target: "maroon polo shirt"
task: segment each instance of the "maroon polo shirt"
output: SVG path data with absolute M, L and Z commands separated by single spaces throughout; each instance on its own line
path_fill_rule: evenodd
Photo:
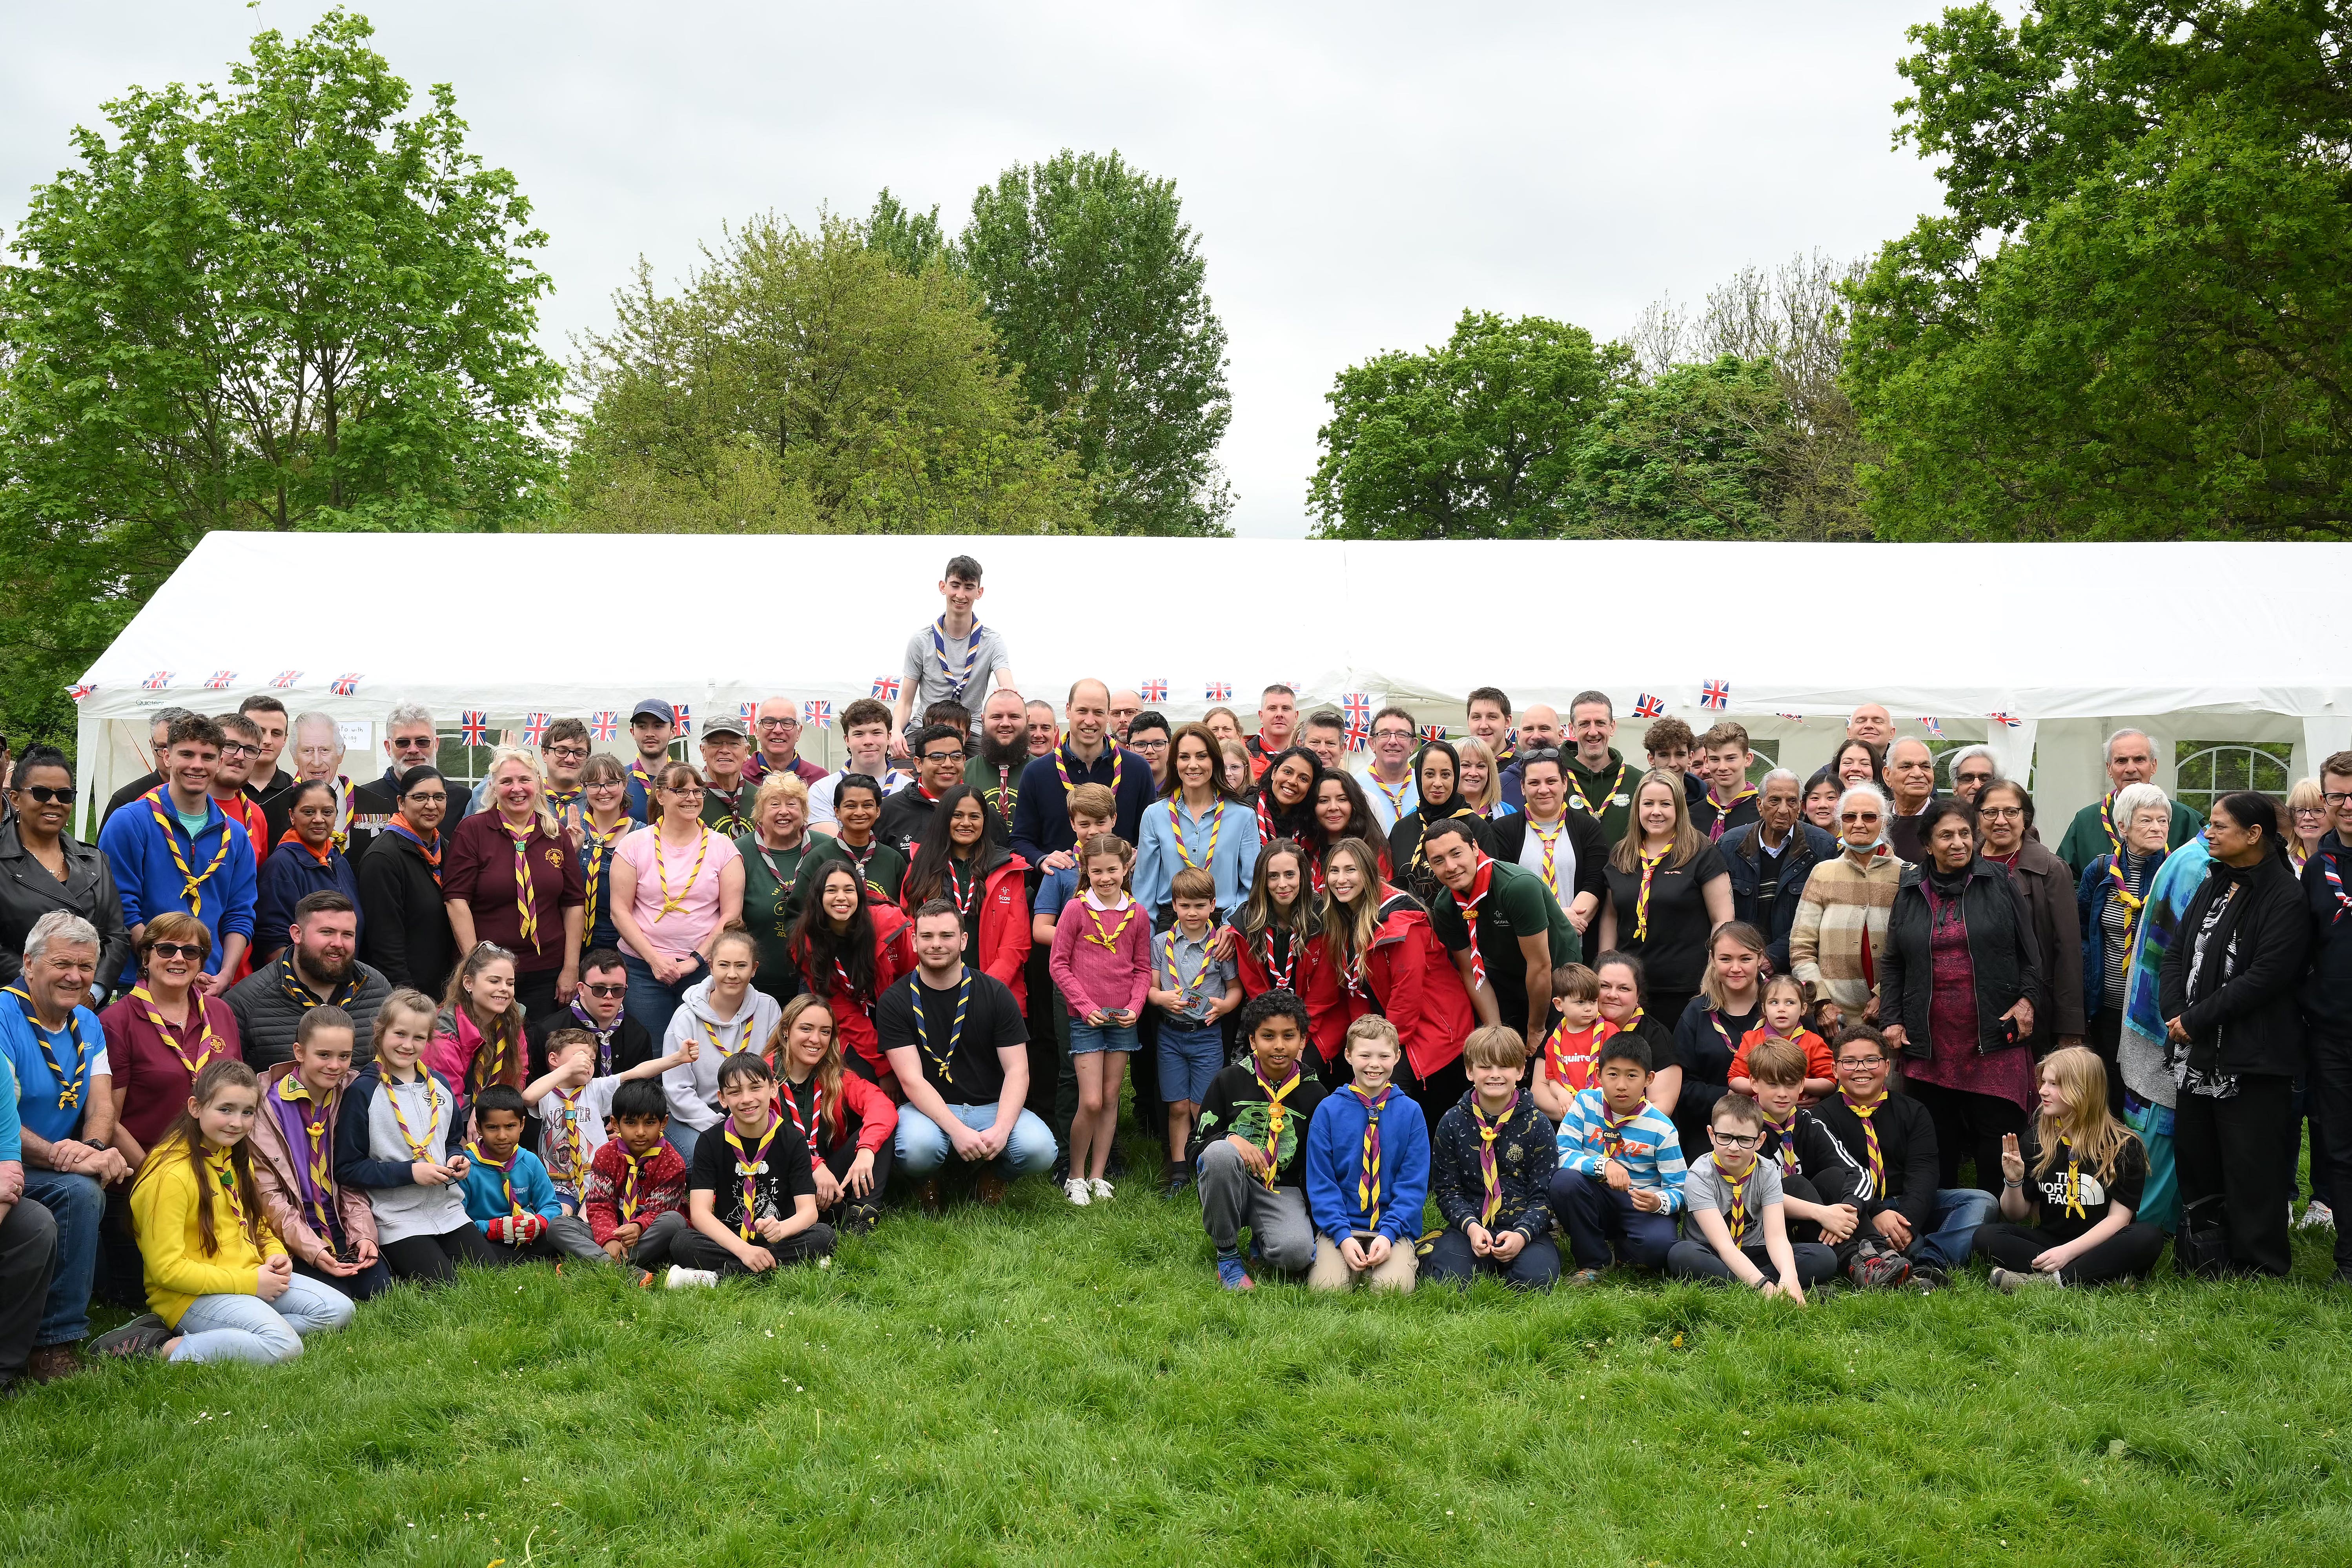
M 523 940 L 513 839 L 494 808 L 465 817 L 448 832 L 442 882 L 445 900 L 464 900 L 469 906 L 478 937 L 515 952 L 520 973 L 538 973 L 560 971 L 565 959 L 563 910 L 585 906 L 585 884 L 570 833 L 551 836 L 535 824 L 526 847 L 532 905 L 537 920 L 536 943 Z
M 124 1093 L 120 1124 L 143 1147 L 152 1149 L 184 1109 L 193 1088 L 193 1077 L 169 1042 L 154 1026 L 143 1004 L 128 995 L 105 1008 L 100 1016 L 114 1090 Z M 224 1000 L 213 998 L 204 1001 L 204 1016 L 228 1059 L 243 1060 L 241 1042 L 234 1015 Z M 194 999 L 185 1027 L 169 1031 L 191 1061 L 204 1047 L 204 1026 L 193 1010 Z

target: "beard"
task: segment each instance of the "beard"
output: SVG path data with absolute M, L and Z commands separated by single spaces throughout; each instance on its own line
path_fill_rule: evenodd
M 981 757 L 985 765 L 993 768 L 1011 768 L 1016 771 L 1024 766 L 1030 756 L 1026 731 L 1006 742 L 1001 742 L 983 732 L 981 743 Z
M 348 955 L 337 956 L 298 948 L 297 956 L 300 969 L 307 977 L 321 981 L 331 988 L 341 984 L 352 973 L 353 959 Z

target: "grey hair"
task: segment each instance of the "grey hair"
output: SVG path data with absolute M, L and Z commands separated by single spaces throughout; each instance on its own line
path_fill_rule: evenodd
M 190 709 L 174 706 L 167 706 L 155 710 L 151 717 L 151 725 L 169 725 L 184 719 L 196 716 Z
M 1801 797 L 1803 791 L 1803 781 L 1795 771 L 1783 767 L 1775 767 L 1763 775 L 1758 784 L 1759 796 L 1777 779 L 1785 778 L 1796 785 Z
M 1873 844 L 1885 842 L 1886 818 L 1892 808 L 1891 800 L 1875 785 L 1864 781 L 1846 787 L 1839 795 L 1835 809 L 1842 819 L 1846 801 L 1858 796 L 1864 796 L 1880 811 L 1879 835 Z M 1839 826 L 1842 844 L 1843 826 L 1842 820 Z
M 414 702 L 403 702 L 394 705 L 386 715 L 385 725 L 387 734 L 393 729 L 405 724 L 421 723 L 430 726 L 436 725 L 435 716 L 429 709 L 421 704 Z
M 343 751 L 340 724 L 332 716 L 313 710 L 294 715 L 289 733 L 297 736 L 305 725 L 325 726 L 333 737 L 339 754 Z
M 1989 744 L 1974 743 L 1961 748 L 1951 753 L 1948 759 L 1948 766 L 1952 775 L 1957 779 L 1958 770 L 1962 763 L 1973 758 L 1981 757 L 1990 763 L 1993 771 L 1991 782 L 1999 782 L 2004 777 L 1998 756 Z
M 2152 753 L 2155 744 L 2152 738 L 2144 731 L 2134 728 L 2123 728 L 2113 732 L 2107 737 L 2103 748 L 2103 758 L 2111 762 L 2116 742 L 2128 737 L 2136 737 L 2147 742 Z
M 22 952 L 22 963 L 28 968 L 53 943 L 90 946 L 95 951 L 101 946 L 97 930 L 89 921 L 68 910 L 53 910 L 37 919 L 25 941 Z
M 2168 818 L 2171 803 L 2165 792 L 2152 783 L 2136 783 L 2118 788 L 2109 814 L 2119 836 L 2127 831 L 2130 824 L 2141 810 L 2154 807 L 2165 810 Z

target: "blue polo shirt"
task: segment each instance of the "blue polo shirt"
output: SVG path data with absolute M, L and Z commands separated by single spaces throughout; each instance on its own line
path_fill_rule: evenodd
M 8 1126 L 0 1130 L 8 1143 L 21 1143 L 20 1127 L 50 1142 L 76 1137 L 92 1098 L 92 1082 L 110 1073 L 103 1030 L 94 1011 L 78 1006 L 67 1028 L 48 1035 L 33 1023 L 30 1005 L 14 992 L 0 995 L 0 1050 L 13 1072 L 15 1089 Z M 66 1082 L 76 1083 L 79 1092 L 74 1105 L 60 1105 L 60 1092 Z M 58 1070 L 52 1072 L 47 1058 L 54 1057 Z M 42 1051 L 44 1035 L 48 1047 L 48 1057 Z M 15 1157 L 0 1152 L 0 1158 Z

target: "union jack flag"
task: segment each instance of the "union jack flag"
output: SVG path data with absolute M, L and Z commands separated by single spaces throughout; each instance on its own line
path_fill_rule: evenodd
M 673 706 L 675 728 L 677 734 L 683 736 L 691 733 L 691 718 L 688 704 L 681 702 Z
M 345 673 L 331 683 L 331 689 L 334 695 L 347 697 L 354 695 L 356 687 L 362 678 L 359 673 Z
M 1431 724 L 1423 727 L 1421 732 L 1423 742 L 1438 742 L 1447 739 L 1447 731 L 1444 724 Z
M 461 742 L 467 746 L 481 746 L 487 743 L 488 734 L 487 713 L 482 710 L 468 710 L 461 712 L 459 724 Z
M 216 670 L 205 683 L 205 689 L 211 690 L 226 689 L 235 679 L 235 672 L 231 670 Z
M 758 705 L 751 701 L 739 701 L 739 717 L 748 728 L 753 724 Z
M 1206 684 L 1205 700 L 1212 703 L 1224 703 L 1232 700 L 1233 688 L 1228 681 L 1213 681 Z
M 1939 740 L 1946 738 L 1946 732 L 1937 717 L 1930 716 L 1920 716 L 1919 722 L 1923 729 L 1931 736 Z
M 79 683 L 67 689 L 69 699 L 77 703 L 94 692 L 97 689 L 94 684 Z
M 172 679 L 172 672 L 165 670 L 159 670 L 152 673 L 142 683 L 142 689 L 152 690 L 161 690 L 169 689 Z
M 1719 710 L 1727 708 L 1729 701 L 1730 689 L 1727 680 L 1712 679 L 1705 682 L 1700 700 L 1705 709 Z
M 274 689 L 288 689 L 298 681 L 301 672 L 296 669 L 288 669 L 280 672 L 268 682 L 269 687 Z
M 1360 721 L 1350 721 L 1345 734 L 1346 748 L 1350 751 L 1360 751 L 1366 749 L 1370 736 L 1369 725 Z
M 803 723 L 814 725 L 820 729 L 830 729 L 833 720 L 833 705 L 830 700 L 803 700 Z M 890 684 L 895 689 L 898 683 L 894 679 Z
M 2022 721 L 2005 712 L 1997 711 L 1988 714 L 1989 718 L 2007 727 L 2019 727 Z
M 1369 724 L 1371 709 L 1370 700 L 1366 692 L 1345 692 L 1341 700 L 1343 711 L 1352 724 L 1358 723 Z
M 1161 704 L 1167 700 L 1168 682 L 1164 679 L 1148 679 L 1141 684 L 1140 694 L 1142 700 L 1149 704 Z
M 871 695 L 874 699 L 887 701 L 895 700 L 899 695 L 901 685 L 900 678 L 889 676 L 877 677 L 873 683 Z
M 1635 718 L 1654 719 L 1663 715 L 1666 710 L 1663 700 L 1646 692 L 1639 692 L 1633 710 Z
M 535 711 L 527 713 L 521 733 L 525 743 L 535 747 L 540 745 L 551 722 L 551 716 L 545 712 Z
M 593 738 L 599 741 L 610 742 L 616 738 L 620 727 L 616 710 L 597 710 L 591 721 L 591 728 Z

